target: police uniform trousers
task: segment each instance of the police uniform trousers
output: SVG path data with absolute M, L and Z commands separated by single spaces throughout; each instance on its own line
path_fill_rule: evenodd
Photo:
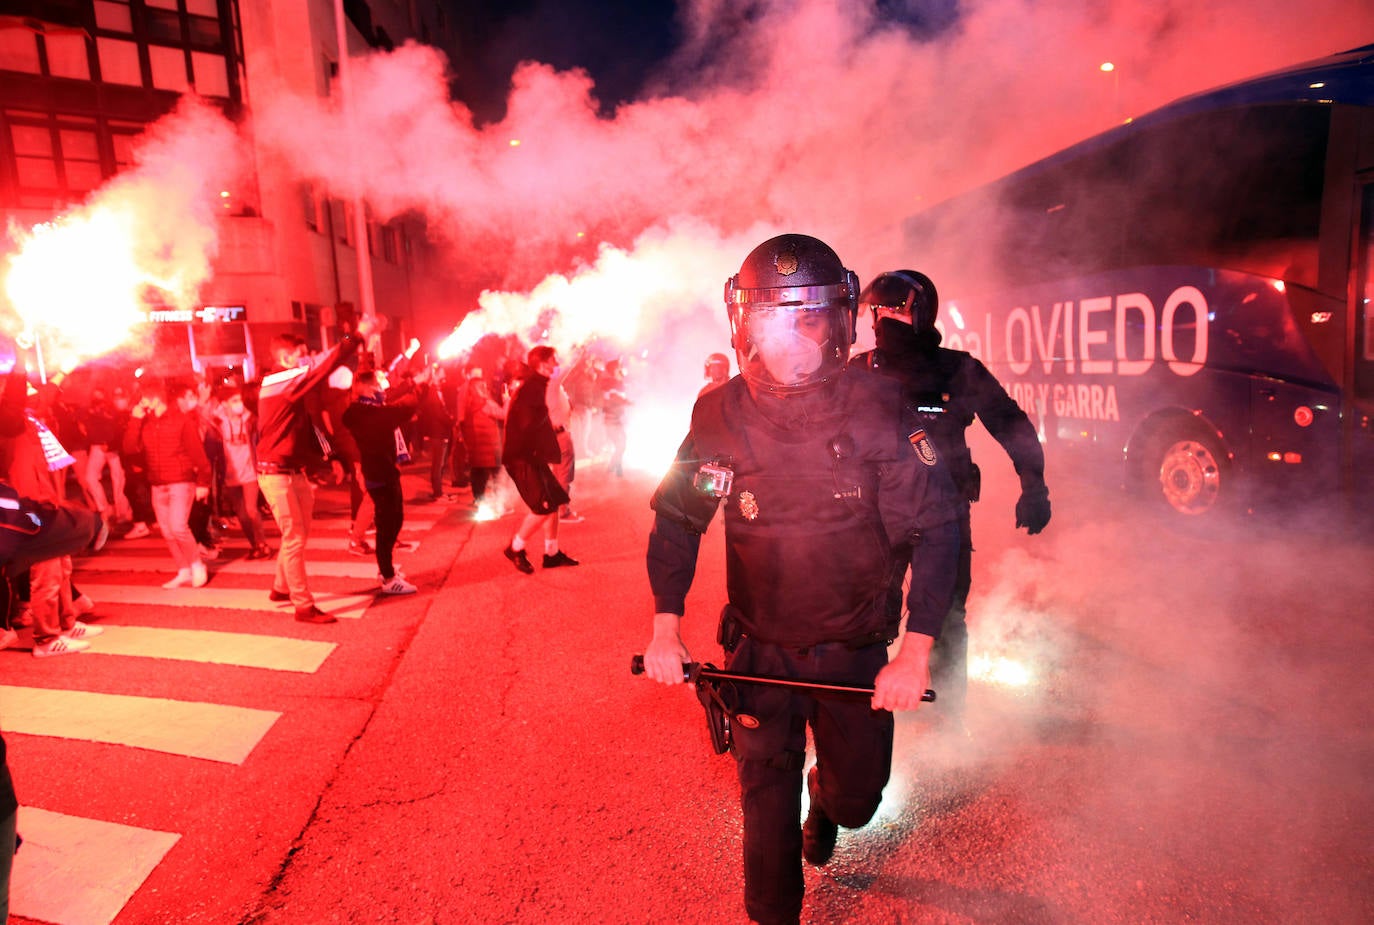
M 734 716 L 732 728 L 741 791 L 746 909 L 752 920 L 761 924 L 798 923 L 804 890 L 801 850 L 801 802 L 807 726 L 811 729 L 818 764 L 818 797 L 827 816 L 840 825 L 853 828 L 867 824 L 877 809 L 890 774 L 894 726 L 892 712 L 872 710 L 868 696 L 813 694 L 780 687 L 738 683 L 728 693 Z M 826 643 L 802 649 L 773 645 L 745 636 L 726 660 L 730 671 L 869 686 L 887 662 L 886 646 L 881 643 L 854 650 L 841 643 Z M 759 720 L 754 729 L 748 717 Z

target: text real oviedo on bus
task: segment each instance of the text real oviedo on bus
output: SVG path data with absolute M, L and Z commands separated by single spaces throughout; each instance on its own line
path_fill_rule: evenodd
M 962 320 L 956 304 L 948 310 L 956 325 L 941 322 L 944 346 L 974 354 L 1002 378 L 1009 394 L 1030 414 L 1105 421 L 1120 420 L 1115 377 L 1143 376 L 1162 365 L 1178 377 L 1193 376 L 1206 365 L 1208 349 L 1208 307 L 1205 295 L 1193 285 L 1178 286 L 1158 308 L 1143 292 L 1053 302 L 1047 308 L 1037 304 L 986 314 L 979 329 L 957 327 Z M 1064 381 L 1065 376 L 1088 379 L 1102 377 L 1100 381 Z

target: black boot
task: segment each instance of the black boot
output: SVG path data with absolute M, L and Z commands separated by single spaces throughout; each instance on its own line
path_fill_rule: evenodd
M 817 866 L 822 866 L 829 862 L 834 852 L 839 828 L 824 812 L 819 805 L 817 780 L 818 768 L 813 766 L 808 775 L 807 782 L 810 799 L 810 808 L 802 830 L 802 854 L 806 861 Z

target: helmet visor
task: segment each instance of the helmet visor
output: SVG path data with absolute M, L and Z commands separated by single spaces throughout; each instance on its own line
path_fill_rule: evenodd
M 871 303 L 866 306 L 873 310 L 873 319 L 875 325 L 884 318 L 891 318 L 909 325 L 912 323 L 911 304 L 909 300 L 905 305 L 887 305 Z
M 817 386 L 837 374 L 847 361 L 850 338 L 847 306 L 834 302 L 786 304 L 747 304 L 736 306 L 736 346 L 739 368 L 746 380 L 774 391 L 801 391 Z

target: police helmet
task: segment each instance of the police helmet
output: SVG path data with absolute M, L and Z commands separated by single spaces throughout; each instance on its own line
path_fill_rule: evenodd
M 846 268 L 832 248 L 814 237 L 786 233 L 763 242 L 746 257 L 739 272 L 725 284 L 725 303 L 731 326 L 732 340 L 740 372 L 751 386 L 782 394 L 808 391 L 833 380 L 847 363 L 850 345 L 854 342 L 859 289 L 856 275 Z
M 713 380 L 728 378 L 729 374 L 729 359 L 724 353 L 711 353 L 705 361 L 704 374 L 705 378 Z
M 881 318 L 895 318 L 908 322 L 917 332 L 934 331 L 938 309 L 938 294 L 932 281 L 925 275 L 917 271 L 903 269 L 880 274 L 865 288 L 859 299 L 861 304 L 872 309 L 875 330 Z

